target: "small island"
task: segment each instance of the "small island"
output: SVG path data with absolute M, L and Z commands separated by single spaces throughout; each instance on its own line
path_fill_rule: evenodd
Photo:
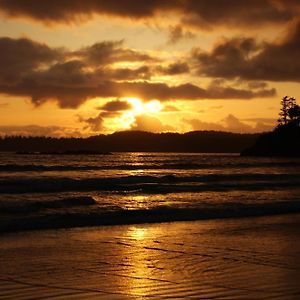
M 243 156 L 295 156 L 300 157 L 300 106 L 296 104 L 296 99 L 292 97 L 286 96 L 281 99 L 281 107 L 279 115 L 278 124 L 275 129 L 271 132 L 265 133 L 261 135 L 253 146 L 242 151 L 241 154 Z

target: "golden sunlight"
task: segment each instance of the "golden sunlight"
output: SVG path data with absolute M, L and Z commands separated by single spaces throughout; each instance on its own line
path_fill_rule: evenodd
M 144 105 L 145 111 L 151 113 L 156 113 L 160 111 L 161 111 L 162 107 L 161 103 L 159 103 L 161 102 L 157 100 L 153 100 L 149 102 L 148 102 Z
M 147 233 L 147 228 L 139 227 L 131 227 L 129 231 L 129 235 L 130 237 L 135 239 L 140 240 L 144 238 L 146 233 Z
M 162 108 L 160 101 L 156 100 L 152 100 L 148 102 L 144 103 L 140 98 L 127 98 L 127 100 L 132 106 L 132 110 L 135 116 L 136 115 L 140 115 L 144 113 L 158 113 Z
M 143 113 L 144 111 L 143 103 L 141 99 L 139 98 L 127 98 L 127 100 L 132 106 L 132 112 L 133 110 L 134 114 L 139 115 Z

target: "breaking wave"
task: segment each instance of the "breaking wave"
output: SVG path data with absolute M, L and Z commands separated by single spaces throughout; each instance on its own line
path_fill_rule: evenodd
M 260 216 L 265 215 L 300 212 L 300 160 L 293 158 L 247 158 L 233 155 L 177 154 L 158 154 L 121 153 L 111 156 L 68 156 L 65 160 L 57 156 L 19 156 L 7 154 L 0 156 L 0 232 L 35 229 L 60 228 L 78 226 L 109 225 L 156 222 L 169 222 L 173 221 Z
M 254 204 L 231 203 L 224 205 L 204 206 L 201 208 L 177 208 L 166 206 L 158 206 L 151 209 L 137 209 L 133 210 L 123 209 L 107 210 L 99 208 L 89 197 L 86 199 L 75 199 L 61 200 L 56 203 L 40 204 L 42 203 L 28 204 L 27 209 L 27 214 L 18 217 L 10 218 L 2 218 L 0 221 L 0 232 L 62 228 L 103 225 L 114 225 L 164 222 L 183 221 L 203 220 L 225 218 L 237 218 L 252 217 L 283 214 L 300 213 L 300 201 L 288 201 L 272 203 Z M 63 211 L 57 208 L 74 206 L 87 205 L 90 209 L 77 211 Z M 39 205 L 39 210 L 46 210 L 41 214 L 28 214 L 29 210 L 36 212 L 36 205 Z M 58 209 L 47 211 L 46 209 L 50 207 Z M 8 209 L 7 213 L 11 213 Z
M 183 163 L 177 163 L 173 160 L 169 163 L 162 163 L 159 161 L 154 162 L 150 164 L 129 164 L 131 163 L 120 165 L 56 165 L 20 164 L 6 164 L 0 165 L 0 172 L 45 172 L 58 171 L 56 172 L 65 171 L 86 171 L 109 170 L 134 170 L 138 169 L 147 170 L 176 170 L 180 169 L 185 170 L 218 169 L 228 169 L 232 168 L 236 169 L 243 168 L 270 168 L 274 167 L 279 168 L 289 168 L 300 167 L 300 162 L 278 162 L 248 163 L 228 163 L 222 164 L 216 163 L 214 164 L 210 162 L 208 163 L 189 163 L 191 162 Z
M 208 174 L 196 176 L 177 176 L 173 175 L 159 176 L 131 176 L 103 178 L 91 178 L 77 179 L 65 177 L 61 178 L 54 177 L 12 178 L 0 178 L 0 193 L 32 193 L 74 191 L 134 191 L 158 193 L 197 191 L 216 190 L 249 189 L 260 189 L 284 187 L 300 186 L 300 174 L 257 174 L 247 173 L 245 174 Z

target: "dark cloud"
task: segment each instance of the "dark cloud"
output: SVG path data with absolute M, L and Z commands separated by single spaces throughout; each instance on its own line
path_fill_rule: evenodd
M 55 100 L 62 108 L 71 107 L 76 108 L 90 98 L 101 97 L 105 98 L 112 97 L 138 97 L 146 100 L 157 99 L 162 101 L 175 100 L 189 100 L 212 99 L 250 99 L 260 97 L 270 97 L 275 95 L 275 89 L 254 91 L 233 88 L 207 89 L 207 90 L 192 84 L 184 84 L 176 86 L 170 86 L 164 83 L 138 82 L 116 82 L 109 81 L 100 83 L 96 86 L 79 86 L 43 85 L 32 82 L 25 82 L 15 85 L 0 85 L 0 92 L 12 95 L 19 96 L 31 97 L 33 104 L 40 105 L 50 100 Z
M 187 23 L 196 27 L 209 28 L 213 28 L 214 26 L 223 25 L 231 27 L 241 26 L 252 27 L 257 27 L 268 23 L 281 24 L 290 20 L 298 16 L 298 13 L 294 6 L 299 7 L 299 3 L 282 0 L 253 0 L 249 1 L 231 0 L 212 0 L 208 1 L 189 0 L 184 1 L 185 5 L 184 10 L 186 14 L 183 19 L 184 23 Z
M 108 102 L 102 106 L 101 106 L 96 109 L 112 112 L 117 112 L 122 111 L 129 110 L 133 107 L 132 106 L 129 102 L 120 100 L 116 100 Z
M 178 75 L 186 73 L 189 73 L 190 69 L 187 63 L 183 62 L 175 62 L 177 63 L 172 63 L 165 67 L 163 66 L 156 67 L 158 72 L 163 74 L 164 75 Z
M 267 85 L 263 88 L 247 89 L 249 88 L 236 88 L 234 83 L 233 82 L 233 87 L 226 82 L 226 80 L 222 79 L 216 79 L 212 80 L 207 90 L 208 90 L 212 97 L 218 98 L 222 96 L 223 99 L 237 98 L 244 99 L 249 99 L 253 98 L 254 93 L 257 97 L 271 97 L 275 95 L 276 95 L 276 91 L 274 88 L 268 89 L 267 90 Z
M 216 88 L 212 87 L 205 89 L 189 83 L 175 86 L 170 86 L 164 83 L 151 83 L 146 81 L 144 82 L 129 82 L 114 84 L 115 88 L 112 87 L 115 91 L 120 90 L 120 96 L 126 96 L 131 95 L 135 97 L 140 97 L 146 100 L 157 99 L 162 101 L 173 100 L 188 100 L 211 99 L 249 99 L 257 97 L 267 97 L 274 96 L 276 90 L 272 89 L 268 90 L 252 91 L 240 89 L 236 89 L 228 87 Z
M 261 98 L 266 97 L 272 97 L 276 95 L 276 91 L 274 88 L 268 89 L 261 89 L 256 91 L 244 89 L 240 89 L 229 87 L 211 87 L 207 90 L 209 97 L 207 98 L 216 99 L 249 99 L 261 97 Z
M 94 72 L 84 71 L 87 66 L 86 64 L 78 60 L 69 61 L 60 63 L 56 63 L 52 65 L 47 69 L 39 70 L 28 70 L 26 76 L 22 77 L 27 81 L 33 84 L 44 85 L 62 85 L 67 87 L 70 86 L 84 86 L 89 84 L 95 80 Z
M 85 124 L 84 129 L 96 132 L 102 131 L 104 128 L 104 120 L 108 118 L 112 118 L 119 117 L 124 111 L 132 109 L 132 105 L 126 101 L 124 101 L 116 99 L 117 100 L 110 101 L 101 106 L 95 108 L 102 111 L 95 116 L 96 117 L 85 118 L 81 116 L 78 118 L 80 122 Z
M 109 68 L 99 68 L 95 73 L 97 79 L 106 80 L 138 80 L 136 79 L 144 80 L 149 79 L 153 76 L 152 75 L 150 68 L 146 66 L 142 66 L 134 69 L 128 68 L 119 68 L 115 69 Z
M 207 89 L 189 83 L 171 86 L 165 83 L 144 81 L 151 77 L 151 71 L 149 67 L 143 66 L 134 69 L 126 68 L 115 68 L 112 64 L 108 65 L 101 59 L 97 60 L 94 65 L 88 54 L 78 53 L 62 50 L 52 49 L 45 45 L 33 42 L 27 39 L 20 39 L 16 40 L 2 38 L 0 44 L 2 69 L 0 74 L 0 93 L 18 96 L 30 97 L 35 105 L 40 105 L 50 100 L 55 101 L 62 107 L 77 107 L 89 99 L 97 97 L 107 98 L 112 97 L 139 97 L 145 100 L 157 99 L 162 101 L 173 100 L 223 99 L 249 99 L 257 97 L 269 97 L 275 94 L 275 89 L 260 89 L 250 90 L 225 86 L 216 81 Z M 185 63 L 179 63 L 168 65 L 163 71 L 171 74 L 175 74 L 187 71 L 188 67 Z
M 87 118 L 79 117 L 79 121 L 83 123 L 85 123 L 84 130 L 89 130 L 94 132 L 98 132 L 102 130 L 103 130 L 103 122 L 104 120 L 102 115 L 101 113 L 96 116 L 97 117 L 93 117 Z
M 193 39 L 195 36 L 192 32 L 184 30 L 182 26 L 181 25 L 177 25 L 175 26 L 170 26 L 169 29 L 169 38 L 168 43 L 171 44 L 175 44 L 180 41 L 186 39 Z
M 162 101 L 173 100 L 188 100 L 211 99 L 249 99 L 257 97 L 267 97 L 274 96 L 275 92 L 275 89 L 266 90 L 252 91 L 227 87 L 222 87 L 218 88 L 210 87 L 208 89 L 204 89 L 195 85 L 187 83 L 175 86 L 170 86 L 164 83 L 153 83 L 145 81 L 143 82 L 137 82 L 107 83 L 105 86 L 108 92 L 116 93 L 109 96 L 123 97 L 128 96 L 139 97 L 145 100 L 157 99 Z
M 19 83 L 25 80 L 37 82 L 40 84 L 60 84 L 64 83 L 64 85 L 93 83 L 97 80 L 122 80 L 147 79 L 151 77 L 149 67 L 143 66 L 134 69 L 126 68 L 113 68 L 111 65 L 117 62 L 133 62 L 155 61 L 149 55 L 133 50 L 122 47 L 123 41 L 97 43 L 89 47 L 73 52 L 62 49 L 51 48 L 46 45 L 25 38 L 17 39 L 7 38 L 0 38 L 0 63 L 1 67 L 0 78 L 0 84 L 8 83 L 9 84 Z
M 20 39 L 0 38 L 0 62 L 1 66 L 0 79 L 0 93 L 31 97 L 33 102 L 37 105 L 41 104 L 49 100 L 57 100 L 61 107 L 76 107 L 88 99 L 100 95 L 113 95 L 111 91 L 105 93 L 105 81 L 149 79 L 151 75 L 148 66 L 142 66 L 134 69 L 126 68 L 116 68 L 108 64 L 128 59 L 130 61 L 148 59 L 144 54 L 128 49 L 120 47 L 121 42 L 114 43 L 106 42 L 102 43 L 103 47 L 108 47 L 110 50 L 110 55 L 107 61 L 100 59 L 103 54 L 103 50 L 97 60 L 93 46 L 102 44 L 99 43 L 92 46 L 94 52 L 91 60 L 89 51 L 71 52 L 64 49 L 53 49 L 44 44 L 39 43 L 24 38 Z M 110 48 L 106 45 L 112 45 Z M 95 60 L 95 64 L 91 63 Z M 103 89 L 97 86 L 104 87 Z
M 56 0 L 48 1 L 26 0 L 0 0 L 0 9 L 9 17 L 27 17 L 44 22 L 61 22 L 65 23 L 85 21 L 89 20 L 94 14 L 103 14 L 134 19 L 149 18 L 154 16 L 158 13 L 174 12 L 184 17 L 182 21 L 191 25 L 199 27 L 212 27 L 218 25 L 237 26 L 257 26 L 268 23 L 279 23 L 286 22 L 292 19 L 297 15 L 299 6 L 299 1 L 287 0 L 253 0 L 249 1 L 231 0 L 170 0 L 166 1 L 156 0 L 147 1 L 133 0 L 85 0 L 84 3 L 80 0 Z
M 1 69 L 0 76 L 0 83 L 10 83 L 13 81 L 20 79 L 21 76 L 29 71 L 33 70 L 40 66 L 44 64 L 48 64 L 56 60 L 59 60 L 62 56 L 61 50 L 57 49 L 53 49 L 44 44 L 38 43 L 26 38 L 16 39 L 2 37 L 0 40 L 0 65 Z
M 258 89 L 265 88 L 267 87 L 267 83 L 259 81 L 251 81 L 249 82 L 248 83 L 248 87 L 251 89 Z
M 24 78 L 28 81 L 35 82 L 39 84 L 49 84 L 71 86 L 95 86 L 97 83 L 109 80 L 143 80 L 151 78 L 151 73 L 149 68 L 145 66 L 133 69 L 127 68 L 113 68 L 110 66 L 101 67 L 93 69 L 93 65 L 90 65 L 78 60 L 69 61 L 55 64 L 46 69 L 29 72 L 29 70 Z
M 40 105 L 50 100 L 57 101 L 61 108 L 76 108 L 87 100 L 93 98 L 97 96 L 97 88 L 83 87 L 69 86 L 49 84 L 45 84 L 43 85 L 33 81 L 25 81 L 19 84 L 9 85 L 0 85 L 0 93 L 17 96 L 30 97 L 32 102 L 36 105 Z
M 13 17 L 18 16 L 24 16 L 45 22 L 61 22 L 65 23 L 77 21 L 85 21 L 94 14 L 102 14 L 113 15 L 132 18 L 139 18 L 150 17 L 154 15 L 156 11 L 167 10 L 173 9 L 177 7 L 180 1 L 176 0 L 161 1 L 161 0 L 142 1 L 138 0 L 109 0 L 85 0 L 84 3 L 80 0 L 58 0 L 46 1 L 26 0 L 26 2 L 19 0 L 0 0 L 0 9 L 5 12 L 9 16 Z
M 93 44 L 92 46 L 86 47 L 78 51 L 74 51 L 73 53 L 70 53 L 70 55 L 80 56 L 90 64 L 94 66 L 100 65 L 104 65 L 117 62 L 121 62 L 128 61 L 126 62 L 147 61 L 151 61 L 156 60 L 149 55 L 134 50 L 123 47 L 123 40 L 119 41 L 106 41 L 98 43 Z
M 291 81 L 300 82 L 300 63 L 299 59 L 300 43 L 300 22 L 297 25 L 284 40 L 279 43 L 257 43 L 253 38 L 237 38 L 226 41 L 218 45 L 209 53 L 198 50 L 194 50 L 193 57 L 197 60 L 198 74 L 205 75 L 211 77 L 220 77 L 229 79 L 238 78 L 246 80 L 253 80 L 258 81 L 262 80 L 271 81 Z M 256 83 L 252 88 L 259 88 Z M 265 87 L 261 83 L 260 87 Z

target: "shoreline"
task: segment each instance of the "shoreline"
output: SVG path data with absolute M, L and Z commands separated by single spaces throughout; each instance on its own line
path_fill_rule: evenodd
M 43 231 L 11 233 L 0 236 L 0 256 L 2 260 L 0 275 L 0 298 L 27 299 L 37 298 L 70 299 L 138 299 L 151 296 L 155 299 L 166 299 L 170 297 L 192 299 L 299 299 L 300 291 L 299 283 L 300 277 L 300 214 L 292 215 L 253 218 L 132 225 L 66 229 Z
M 0 220 L 0 234 L 35 231 L 54 230 L 78 228 L 98 227 L 136 225 L 158 224 L 182 222 L 189 222 L 221 220 L 227 220 L 259 218 L 277 216 L 290 216 L 300 214 L 300 203 L 282 203 L 262 204 L 260 208 L 255 205 L 249 205 L 244 207 L 245 211 L 230 210 L 226 211 L 222 210 L 205 208 L 203 209 L 168 209 L 168 212 L 164 209 L 142 210 L 131 210 L 117 211 L 113 213 L 105 213 L 95 214 L 90 213 L 83 215 L 74 214 L 41 216 L 32 219 L 27 218 Z M 284 208 L 282 204 L 286 205 Z

